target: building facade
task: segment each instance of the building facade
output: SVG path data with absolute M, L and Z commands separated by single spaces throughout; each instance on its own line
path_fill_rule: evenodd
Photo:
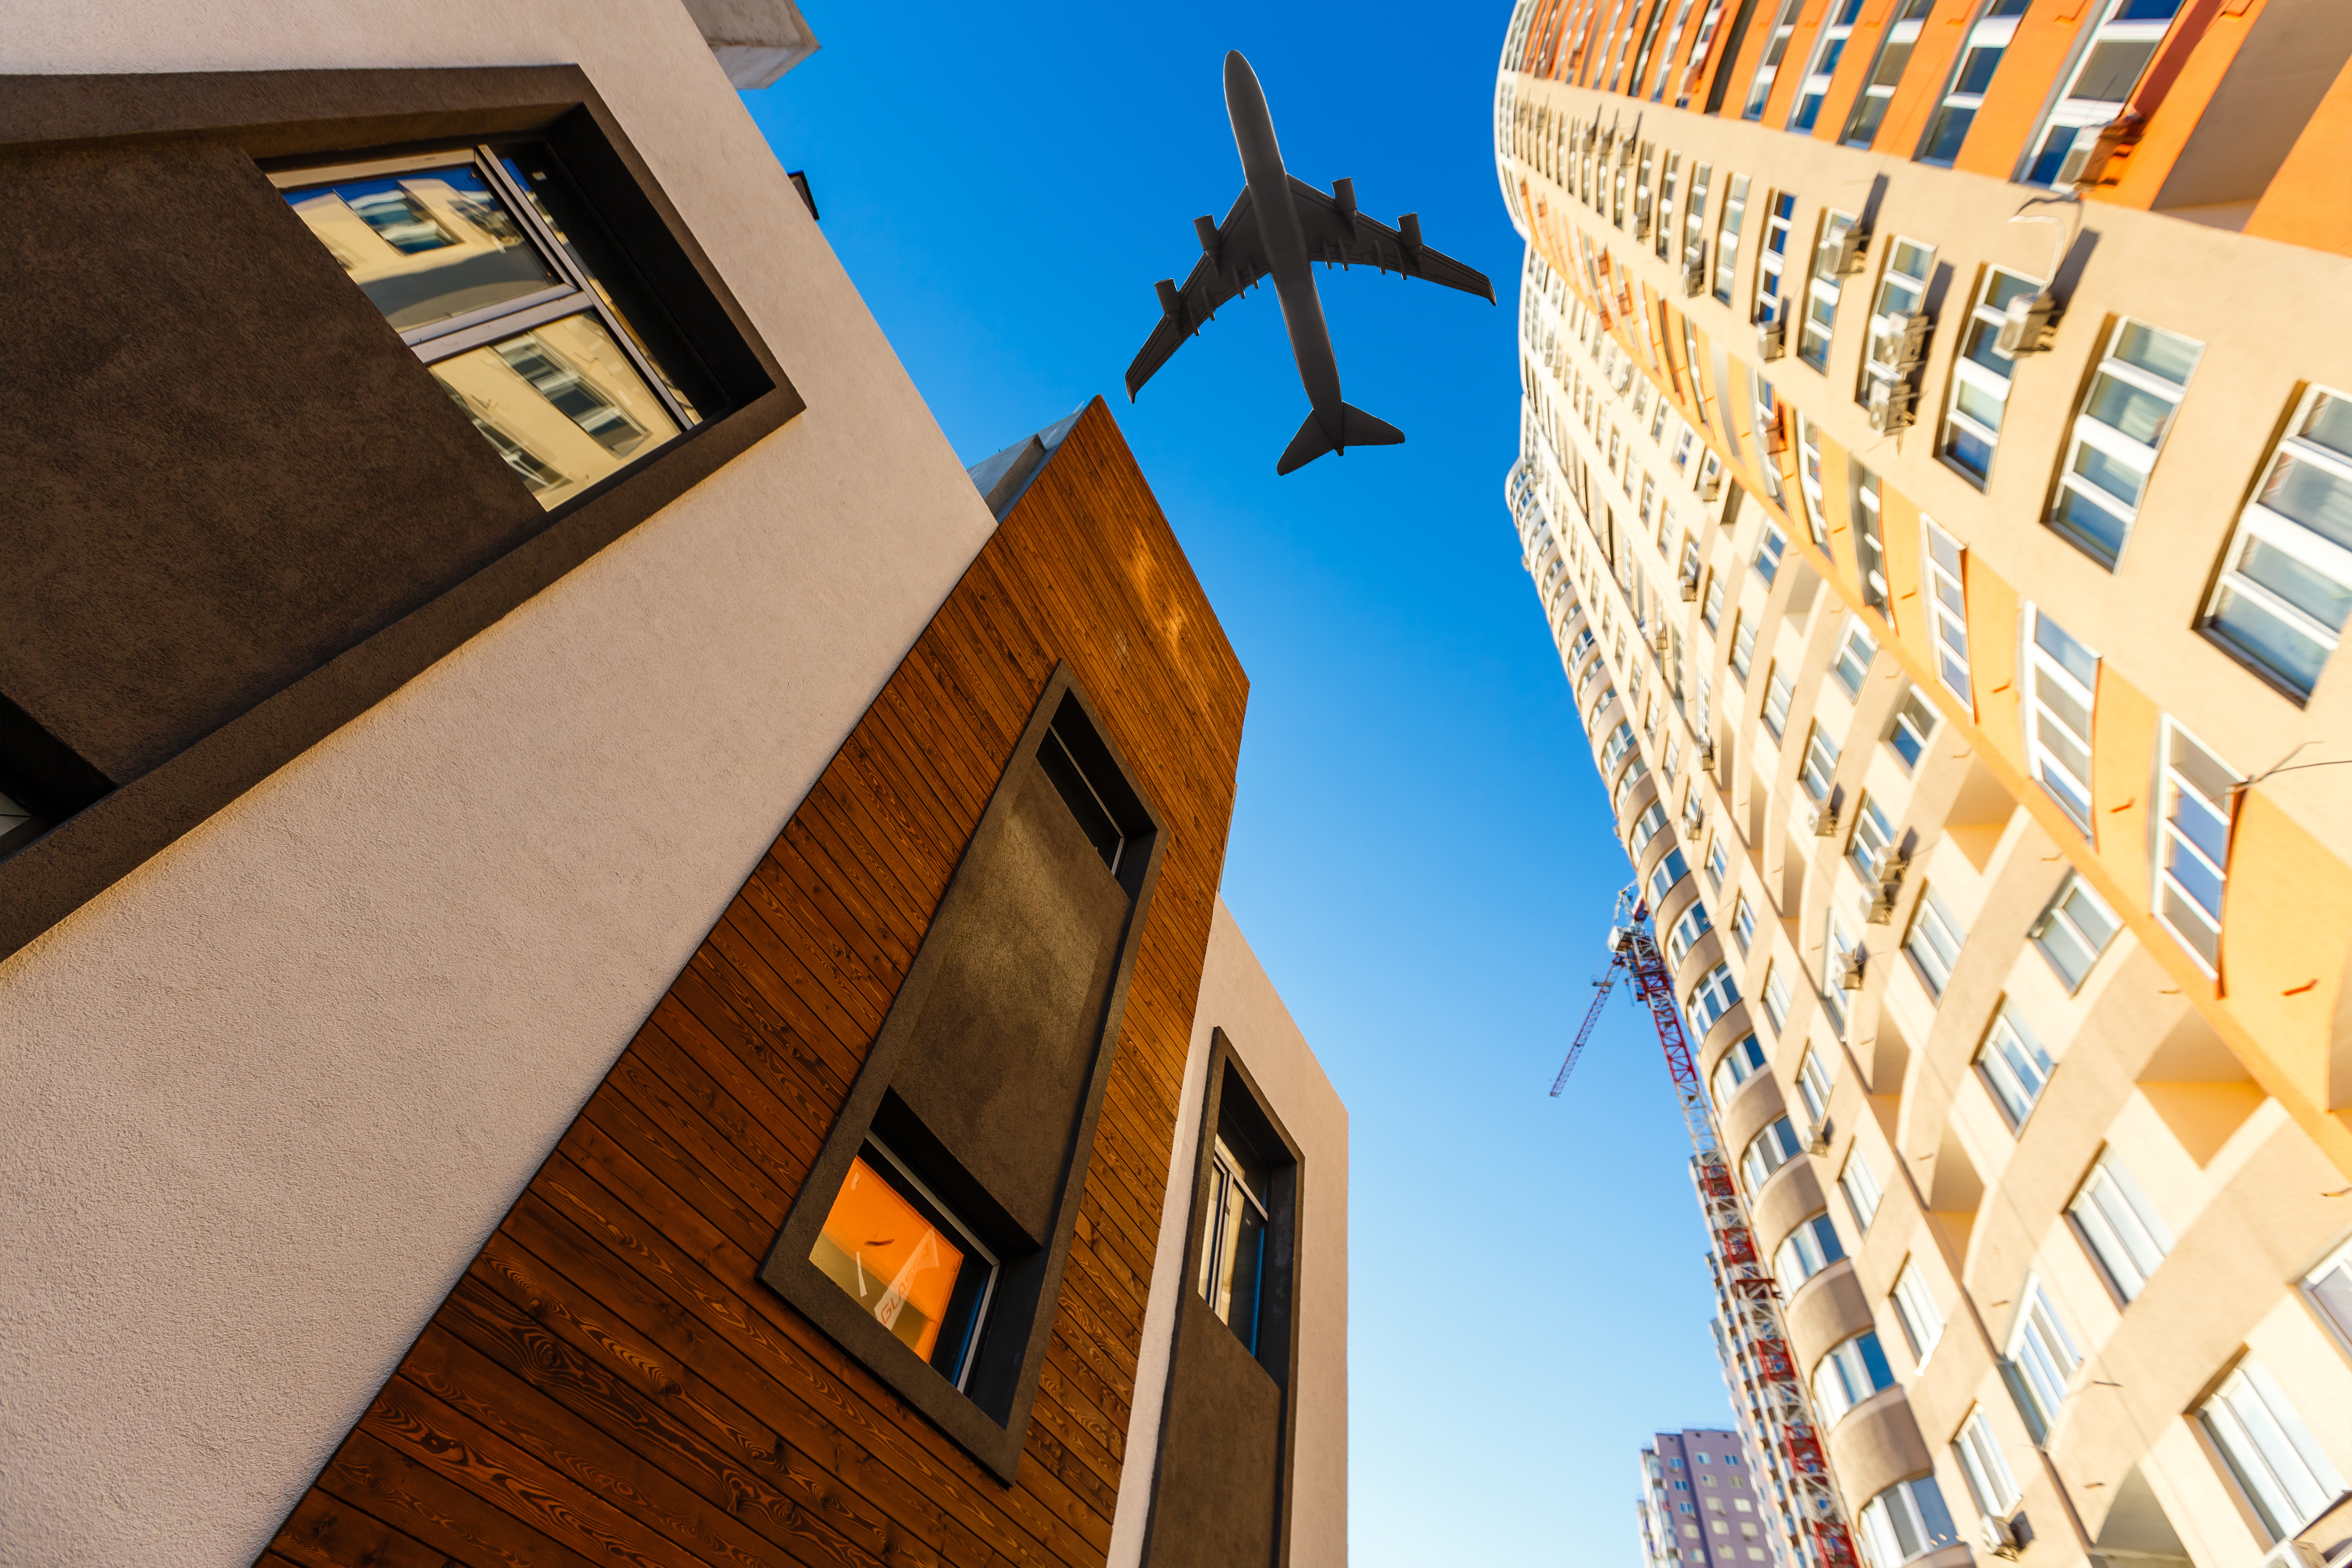
M 1760 1500 L 1752 1451 L 1741 1432 L 1711 1429 L 1661 1432 L 1639 1456 L 1643 1489 L 1637 1509 L 1646 1568 L 1663 1568 L 1671 1563 L 1688 1568 L 1738 1568 L 1784 1563 L 1777 1533 Z
M 2352 100 L 2352 8 L 2306 0 L 1525 0 L 1511 16 L 1494 105 L 1498 175 L 1528 250 L 1519 299 L 1523 428 L 1506 501 L 1712 1089 L 1714 1122 L 1779 1287 L 1791 1370 L 1752 1367 L 1727 1337 L 1727 1378 L 1799 1377 L 1853 1538 L 1865 1562 L 2297 1563 L 2352 1553 L 2352 669 L 2333 656 L 2352 601 L 2352 318 L 2326 305 L 2352 289 L 2339 151 Z
M 26 18 L 1 45 L 0 181 L 9 216 L 0 363 L 42 415 L 0 435 L 0 1560 L 14 1564 L 1036 1564 L 1344 1563 L 1347 1116 L 1219 897 L 1248 680 L 1101 401 L 966 472 L 740 100 L 814 47 L 782 0 L 213 6 L 200 18 L 131 0 Z

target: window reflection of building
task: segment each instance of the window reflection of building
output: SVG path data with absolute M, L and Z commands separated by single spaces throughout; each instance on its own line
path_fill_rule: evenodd
M 680 431 L 600 321 L 584 311 L 536 328 L 531 331 L 436 362 L 430 369 L 545 505 L 552 505 L 621 468 L 635 453 L 674 438 Z

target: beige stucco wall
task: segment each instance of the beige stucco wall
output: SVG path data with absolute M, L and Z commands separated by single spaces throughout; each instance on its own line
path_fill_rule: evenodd
M 1176 1312 L 1186 1281 L 1183 1259 L 1213 1030 L 1221 1029 L 1304 1155 L 1302 1266 L 1291 1552 L 1293 1568 L 1343 1568 L 1347 1561 L 1347 1369 L 1349 1131 L 1347 1110 L 1222 899 L 1213 917 L 1173 1142 L 1177 1154 L 1165 1198 L 1111 1544 L 1108 1568 L 1137 1568 L 1143 1546 Z
M 580 63 L 807 400 L 808 411 L 691 493 L 348 725 L 0 967 L 0 1563 L 32 1565 L 248 1563 L 446 1293 L 990 532 L 989 514 L 688 16 L 673 0 L 405 0 L 400 6 L 310 0 L 195 6 L 80 0 L 14 6 L 0 37 L 0 73 Z

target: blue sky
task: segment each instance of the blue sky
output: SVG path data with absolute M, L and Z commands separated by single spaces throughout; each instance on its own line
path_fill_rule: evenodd
M 1351 1562 L 1356 1568 L 1636 1563 L 1633 1455 L 1649 1431 L 1729 1420 L 1707 1334 L 1704 1237 L 1684 1172 L 1687 1151 L 1654 1035 L 1617 1000 L 1561 1100 L 1545 1095 L 1589 996 L 1623 862 L 1500 496 L 1517 436 L 1513 308 L 1521 247 L 1501 205 L 1491 151 L 1492 86 L 1508 0 L 1445 6 L 838 6 L 805 0 L 822 52 L 748 104 L 787 168 L 807 170 L 830 240 L 956 448 L 969 464 L 1103 394 L 1191 557 L 1254 683 L 1224 894 L 1351 1111 Z M 1367 272 L 1318 274 L 1348 400 L 1404 430 L 1407 445 L 1326 458 L 1279 480 L 1273 465 L 1307 412 L 1270 289 L 1231 305 L 1128 405 L 1120 378 L 1159 315 L 1152 281 L 1190 270 L 1194 215 L 1223 216 L 1243 180 L 1222 103 L 1222 52 L 1240 47 L 1259 73 L 1291 173 L 1319 185 L 1351 175 L 1365 210 L 1384 219 L 1418 210 L 1427 241 L 1489 274 L 1503 304 Z

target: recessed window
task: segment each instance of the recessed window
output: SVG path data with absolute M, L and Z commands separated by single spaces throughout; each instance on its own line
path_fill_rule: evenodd
M 1858 950 L 1858 943 L 1835 909 L 1825 911 L 1822 980 L 1820 995 L 1824 1014 L 1842 1038 L 1847 1026 L 1846 992 L 1860 988 L 1863 958 Z
M 2030 1278 L 2020 1298 L 2020 1306 L 2008 1352 L 2027 1413 L 2045 1436 L 2055 1419 L 2083 1360 L 2044 1289 Z
M 1070 742 L 1057 724 L 1050 726 L 1037 753 L 1039 764 L 1070 809 L 1086 836 L 1114 877 L 1119 874 L 1127 842 L 1113 814 L 1073 752 Z M 1084 746 L 1087 738 L 1080 736 L 1079 744 Z
M 1832 671 L 1850 699 L 1859 699 L 1871 664 L 1878 651 L 1874 638 L 1859 618 L 1851 618 L 1832 662 Z
M 1948 405 L 1937 448 L 1943 460 L 1980 489 L 1988 483 L 2015 370 L 2014 358 L 2000 351 L 1999 341 L 2011 302 L 2040 293 L 2041 281 L 2000 268 L 1988 268 L 1964 327 L 1959 351 L 1954 361 Z
M 1927 127 L 1916 157 L 1923 163 L 1949 166 L 1956 160 L 1991 81 L 2031 0 L 1988 0 L 1979 11 L 1958 56 L 1945 92 Z
M 1814 1368 L 1811 1382 L 1814 1401 L 1825 1426 L 1834 1426 L 1853 1405 L 1895 1384 L 1894 1374 L 1874 1332 L 1864 1332 L 1848 1339 L 1822 1356 Z
M 1764 1068 L 1767 1057 L 1756 1037 L 1751 1033 L 1733 1046 L 1717 1064 L 1710 1079 L 1716 1105 L 1719 1110 L 1740 1086 Z M 2348 1318 L 2347 1332 L 2352 1334 L 2352 1318 Z
M 1769 101 L 1774 83 L 1795 28 L 1803 0 L 1783 0 L 1783 5 L 1769 34 L 1742 110 L 1742 118 L 1750 121 L 1760 120 Z
M 2116 326 L 2074 420 L 2048 524 L 2102 563 L 2113 567 L 2125 544 L 2156 461 L 2204 347 L 2200 342 L 2126 318 Z
M 1839 1186 L 1854 1218 L 1859 1232 L 1867 1234 L 1882 1200 L 1883 1194 L 1879 1182 L 1857 1143 L 1852 1148 L 1837 1179 Z
M 1653 909 L 1659 907 L 1671 889 L 1688 874 L 1686 861 L 1680 847 L 1670 850 L 1652 873 L 1647 884 L 1649 902 Z
M 2078 988 L 2121 925 L 2116 914 L 2078 876 L 2070 877 L 2029 935 L 2071 991 Z
M 1894 829 L 1874 798 L 1864 793 L 1856 803 L 1853 830 L 1848 844 L 1848 858 L 1865 885 L 1877 883 L 1886 879 L 1893 868 Z
M 1955 1543 L 1958 1536 L 1932 1475 L 1926 1475 L 1888 1487 L 1865 1504 L 1856 1520 L 1864 1548 L 1876 1568 L 1893 1568 Z
M 1839 756 L 1839 746 L 1821 723 L 1815 722 L 1811 727 L 1799 779 L 1807 795 L 1817 804 L 1827 801 L 1831 794 Z
M 1756 922 L 1752 907 L 1742 894 L 1737 901 L 1734 914 L 1733 931 L 1740 951 L 1745 954 L 1753 942 Z
M 1924 889 L 1916 904 L 1904 948 L 1931 997 L 1939 998 L 1948 981 L 1967 936 L 1931 887 Z
M 1834 1069 L 1819 1050 L 1808 1048 L 1800 1064 L 1797 1084 L 1799 1097 L 1815 1131 L 1826 1125 L 1829 1101 L 1834 1085 Z
M 2099 658 L 2035 605 L 2025 606 L 2027 626 L 2023 716 L 2031 772 L 2078 827 L 2087 832 L 2091 824 L 2091 779 L 2092 717 Z
M 1858 223 L 1855 216 L 1832 209 L 1823 213 L 1807 286 L 1807 299 L 1798 347 L 1798 357 L 1816 370 L 1825 370 L 1832 344 L 1838 306 L 1841 300 L 1846 243 Z
M 1719 963 L 1694 986 L 1685 1002 L 1685 1012 L 1695 1026 L 1694 1032 L 1702 1035 L 1724 1016 L 1739 999 L 1739 991 L 1727 965 Z
M 1832 0 L 1819 29 L 1811 65 L 1800 85 L 1786 129 L 1809 135 L 1814 129 L 1832 80 L 1861 11 L 1864 0 Z
M 1786 305 L 1785 267 L 1791 237 L 1796 197 L 1790 192 L 1769 193 L 1766 206 L 1766 226 L 1757 270 L 1755 321 L 1761 322 L 1778 322 L 1784 319 Z M 1790 11 L 1801 1 L 1790 0 Z
M 2118 1295 L 2126 1303 L 2135 1300 L 2174 1244 L 2170 1234 L 2150 1201 L 2112 1152 L 2100 1160 L 2068 1208 L 2074 1226 Z
M 1751 407 L 1751 434 L 1756 446 L 1757 468 L 1765 496 L 1775 504 L 1785 504 L 1784 489 L 1773 444 L 1786 441 L 1781 433 L 1780 407 L 1771 384 L 1751 370 L 1748 374 Z M 1779 556 L 1775 553 L 1773 573 L 1767 573 L 1768 581 L 1777 571 Z
M 1899 758 L 1906 771 L 1914 770 L 1926 752 L 1937 724 L 1937 711 L 1916 689 L 1906 686 L 1902 701 L 1898 704 L 1886 737 L 1886 744 Z
M 1930 607 L 1938 679 L 1960 701 L 1973 705 L 1961 545 L 1949 534 L 1923 515 L 1924 573 L 1930 594 Z
M 811 1261 L 887 1330 L 959 1388 L 963 1387 L 984 1320 L 996 1270 L 996 1259 L 890 1152 L 870 1137 L 852 1162 L 810 1254 Z
M 1981 1410 L 1972 1410 L 1951 1444 L 1978 1509 L 1982 1515 L 2005 1517 L 2021 1499 L 2021 1493 Z
M 1945 1319 L 1931 1289 L 1915 1259 L 1905 1261 L 1889 1297 L 1916 1363 L 1924 1364 L 1937 1344 L 1945 1327 Z
M 1784 1290 L 1804 1282 L 1832 1263 L 1843 1259 L 1843 1247 L 1826 1211 L 1801 1223 L 1774 1254 L 1774 1278 Z
M 2345 1492 L 2345 1483 L 2276 1380 L 2260 1363 L 2249 1359 L 2240 1363 L 2200 1413 L 2200 1421 L 2274 1543 L 2301 1530 L 2330 1507 Z
M 1776 741 L 1782 738 L 1792 697 L 1792 688 L 1776 663 L 1768 668 L 1768 689 L 1761 712 L 1763 721 Z
M 1685 204 L 1682 260 L 1685 279 L 1697 280 L 1686 284 L 1685 293 L 1695 293 L 1703 286 L 1706 276 L 1706 255 L 1704 222 L 1705 208 L 1712 175 L 1712 164 L 1698 163 L 1694 165 Z
M 1935 256 L 1934 247 L 1898 237 L 1888 249 L 1868 330 L 1863 374 L 1856 400 L 1864 408 L 1892 407 L 1885 428 L 1898 428 L 1905 423 L 1915 395 L 1918 368 L 1926 354 L 1928 324 L 1923 304 Z
M 633 282 L 549 147 L 527 144 L 504 149 L 487 146 L 271 174 L 291 208 L 398 331 L 481 436 L 544 506 L 552 508 L 677 437 L 704 417 L 683 388 L 684 369 L 656 363 L 645 334 L 652 307 L 640 301 L 623 310 Z
M 1791 996 L 1791 985 L 1782 966 L 1776 962 L 1768 967 L 1763 996 L 1764 1008 L 1776 1034 L 1785 1031 Z
M 2263 484 L 2240 516 L 2202 625 L 2208 635 L 2299 698 L 2309 696 L 2352 611 L 2352 397 L 2315 385 L 2304 395 L 2273 453 Z
M 1704 903 L 1695 900 L 1677 921 L 1670 933 L 1666 946 L 1666 955 L 1669 966 L 1678 966 L 1694 944 L 1712 928 Z
M 1802 1142 L 1786 1116 L 1778 1119 L 1750 1141 L 1742 1159 L 1742 1169 L 1751 1194 L 1759 1188 L 1774 1173 L 1802 1152 Z
M 1756 639 L 1756 629 L 1753 621 L 1743 616 L 1736 616 L 1729 664 L 1733 675 L 1744 683 L 1750 669 Z
M 2155 861 L 2155 907 L 2159 920 L 2188 949 L 2209 973 L 2218 973 L 2220 935 L 2229 852 L 2231 809 L 2237 776 L 2168 715 L 2164 721 L 2158 805 L 2158 836 Z
M 1650 841 L 1665 827 L 1667 819 L 1663 802 L 1654 801 L 1630 830 L 1628 844 L 1630 858 L 1637 860 Z
M 1824 551 L 1828 550 L 1828 533 L 1823 513 L 1824 493 L 1822 439 L 1818 425 L 1800 410 L 1797 415 L 1798 471 L 1805 520 L 1813 542 Z
M 2005 1006 L 1994 1020 L 1977 1058 L 1977 1064 L 2014 1131 L 2021 1131 L 2055 1067 L 2052 1056 Z
M 1719 836 L 1710 846 L 1707 860 L 1707 867 L 1710 883 L 1719 892 L 1728 873 L 1727 851 L 1722 839 Z
M 1667 152 L 1664 160 L 1659 181 L 1659 196 L 1654 238 L 1654 252 L 1660 259 L 1667 259 L 1673 253 L 1676 243 L 1675 224 L 1677 191 L 1683 157 L 1678 153 Z
M 1253 1355 L 1256 1354 L 1260 1323 L 1260 1301 L 1269 1217 L 1267 1173 L 1262 1164 L 1219 1136 L 1213 1143 L 1206 1240 L 1202 1259 L 1201 1293 L 1216 1315 L 1234 1331 Z
M 2030 184 L 2063 187 L 2083 177 L 2101 129 L 2119 117 L 2169 27 L 2182 0 L 2104 0 L 2096 25 L 2086 30 L 2074 68 L 2057 100 L 2047 112 L 2038 139 L 2026 155 L 2020 178 Z
M 2352 1243 L 2341 1247 L 2305 1277 L 2303 1286 L 2315 1310 L 2336 1332 L 2347 1351 L 2352 1352 Z
M 1874 139 L 1914 50 L 1933 0 L 1899 0 L 1851 114 L 1841 142 L 1849 146 L 1868 147 Z

